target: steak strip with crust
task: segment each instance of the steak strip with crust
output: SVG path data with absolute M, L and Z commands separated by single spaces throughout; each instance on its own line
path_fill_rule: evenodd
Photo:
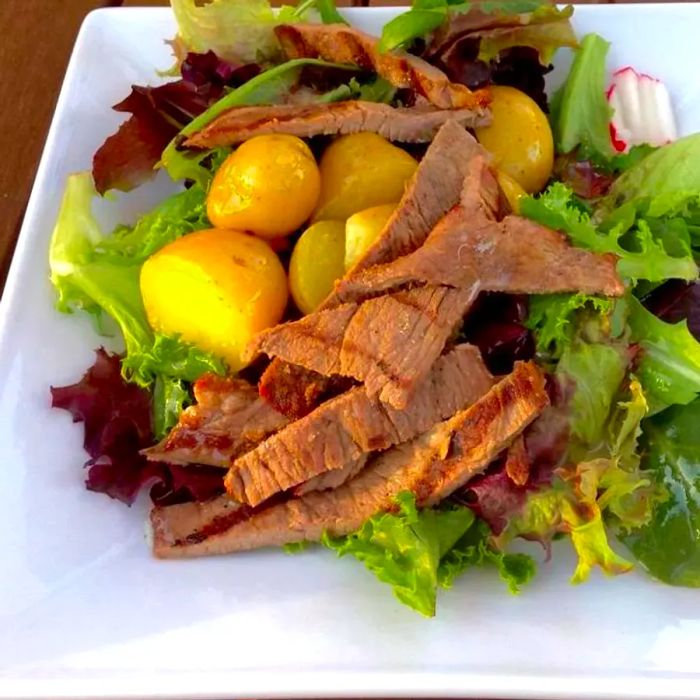
M 490 100 L 489 90 L 480 90 L 473 92 L 463 85 L 452 83 L 442 71 L 417 57 L 402 51 L 391 51 L 381 52 L 378 47 L 379 40 L 358 30 L 342 24 L 304 24 L 286 25 L 277 25 L 274 30 L 287 58 L 318 58 L 337 63 L 354 64 L 367 71 L 373 71 L 398 88 L 409 88 L 425 98 L 432 104 L 441 109 L 469 108 L 482 115 Z
M 250 359 L 259 353 L 279 358 L 322 374 L 351 377 L 363 382 L 370 397 L 379 394 L 381 400 L 396 408 L 405 408 L 417 384 L 426 374 L 460 323 L 476 296 L 476 290 L 455 289 L 443 286 L 429 285 L 370 299 L 359 304 L 351 303 L 313 313 L 297 321 L 282 324 L 263 332 L 252 341 L 247 352 Z
M 406 410 L 395 410 L 368 396 L 363 387 L 357 387 L 324 403 L 307 416 L 291 424 L 234 461 L 225 479 L 228 494 L 238 501 L 254 506 L 278 492 L 287 490 L 322 474 L 342 469 L 355 462 L 365 453 L 388 448 L 411 439 L 438 421 L 445 419 L 480 398 L 492 384 L 492 377 L 484 365 L 479 352 L 474 346 L 462 345 L 440 358 L 417 388 L 412 402 Z
M 193 387 L 196 404 L 185 409 L 181 414 L 177 424 L 165 439 L 156 445 L 141 451 L 149 460 L 178 464 L 202 464 L 226 468 L 230 466 L 231 460 L 251 449 L 267 437 L 286 425 L 290 420 L 277 412 L 259 396 L 256 387 L 242 380 L 221 377 L 211 374 L 205 374 L 196 381 Z
M 325 530 L 335 536 L 345 535 L 355 530 L 376 513 L 394 509 L 396 496 L 403 491 L 413 491 L 419 506 L 429 506 L 437 503 L 484 469 L 548 404 L 543 375 L 534 363 L 519 363 L 512 374 L 507 376 L 471 407 L 438 424 L 419 437 L 379 455 L 358 475 L 336 490 L 315 492 L 255 511 L 222 497 L 204 505 L 192 503 L 152 509 L 153 554 L 164 559 L 227 553 L 296 542 L 319 540 Z
M 465 180 L 461 202 L 440 221 L 419 249 L 388 264 L 373 267 L 341 280 L 336 288 L 337 296 L 344 301 L 362 299 L 374 294 L 390 292 L 409 284 L 443 284 L 458 288 L 471 288 L 477 284 L 480 291 L 495 291 L 530 294 L 572 292 L 618 296 L 624 293 L 624 286 L 616 271 L 616 256 L 600 255 L 571 246 L 564 235 L 521 217 L 508 215 L 501 221 L 495 221 L 490 212 L 491 203 L 484 204 L 484 184 L 494 177 L 485 159 L 477 155 L 471 162 L 472 171 Z
M 448 121 L 472 128 L 485 124 L 488 120 L 485 113 L 476 113 L 469 109 L 438 109 L 427 107 L 395 108 L 385 104 L 353 100 L 348 100 L 334 103 L 299 105 L 290 104 L 236 107 L 226 111 L 205 127 L 188 138 L 183 145 L 189 148 L 207 148 L 236 145 L 258 135 L 281 133 L 307 138 L 319 135 L 339 135 L 372 132 L 378 134 L 391 141 L 410 143 L 425 143 L 431 141 L 440 127 Z
M 385 226 L 379 237 L 348 274 L 349 279 L 360 271 L 373 265 L 389 262 L 420 247 L 434 226 L 459 201 L 464 179 L 469 169 L 469 163 L 475 154 L 487 156 L 486 152 L 466 130 L 451 120 L 439 130 L 411 179 L 396 210 Z M 276 410 L 294 419 L 304 416 L 316 406 L 320 397 L 326 392 L 328 379 L 309 368 L 293 362 L 284 362 L 282 358 L 274 358 L 260 381 L 261 393 Z M 338 306 L 338 297 L 332 292 L 322 306 L 320 311 Z

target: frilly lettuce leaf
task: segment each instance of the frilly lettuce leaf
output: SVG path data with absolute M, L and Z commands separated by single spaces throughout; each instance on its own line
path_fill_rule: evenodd
M 651 520 L 642 527 L 623 535 L 623 541 L 650 574 L 660 580 L 675 585 L 700 587 L 700 456 L 700 398 L 685 406 L 675 406 L 646 421 L 644 428 L 644 464 L 654 475 L 655 483 L 666 491 L 667 499 L 657 503 Z
M 69 176 L 49 250 L 51 281 L 58 295 L 57 308 L 67 314 L 77 309 L 93 314 L 103 328 L 104 315 L 116 322 L 124 338 L 126 354 L 122 363 L 122 374 L 127 379 L 145 387 L 155 384 L 154 424 L 158 438 L 176 421 L 179 411 L 189 399 L 189 393 L 182 382 L 192 380 L 205 371 L 223 373 L 225 369 L 223 362 L 209 354 L 175 339 L 154 335 L 148 323 L 140 292 L 140 269 L 145 256 L 203 223 L 202 193 L 177 193 L 141 219 L 131 229 L 120 226 L 114 239 L 104 235 L 92 213 L 92 201 L 96 193 L 90 173 L 84 172 Z
M 532 295 L 529 301 L 529 314 L 525 324 L 535 335 L 537 351 L 552 359 L 560 358 L 565 348 L 571 344 L 585 315 L 591 314 L 595 316 L 609 314 L 614 302 L 610 299 L 578 293 L 576 294 L 558 294 Z
M 398 511 L 394 513 L 381 513 L 367 520 L 358 531 L 343 537 L 333 537 L 325 533 L 321 542 L 340 556 L 350 554 L 359 560 L 382 581 L 391 585 L 397 598 L 403 603 L 426 616 L 434 616 L 438 585 L 447 588 L 452 585 L 456 577 L 470 567 L 491 564 L 495 565 L 511 590 L 516 591 L 519 585 L 527 582 L 534 574 L 534 564 L 528 556 L 504 554 L 493 549 L 488 542 L 489 530 L 483 523 L 476 523 L 474 513 L 467 507 L 455 505 L 417 510 L 413 493 L 405 492 L 397 496 Z
M 663 237 L 655 234 L 651 225 L 643 218 L 632 217 L 631 221 L 612 220 L 609 227 L 597 227 L 591 219 L 590 215 L 579 206 L 570 189 L 561 183 L 554 183 L 540 196 L 523 198 L 520 203 L 521 214 L 546 226 L 565 232 L 574 245 L 599 253 L 612 253 L 619 257 L 617 269 L 620 275 L 633 281 L 642 280 L 658 282 L 673 278 L 691 280 L 698 278 L 698 267 L 688 246 L 684 246 L 682 241 L 664 242 Z

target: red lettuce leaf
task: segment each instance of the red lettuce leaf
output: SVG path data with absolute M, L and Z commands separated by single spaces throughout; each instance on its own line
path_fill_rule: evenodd
M 77 384 L 61 387 L 51 387 L 52 406 L 69 411 L 75 422 L 84 422 L 84 447 L 90 458 L 84 465 L 87 469 L 86 486 L 88 490 L 104 493 L 129 505 L 134 501 L 141 489 L 149 487 L 153 502 L 162 505 L 193 500 L 200 501 L 208 499 L 223 492 L 222 470 L 200 466 L 187 467 L 150 462 L 139 454 L 140 450 L 153 444 L 151 394 L 146 390 L 123 380 L 121 373 L 121 357 L 99 348 L 96 352 L 96 360 Z
M 700 342 L 700 283 L 695 282 L 687 283 L 680 280 L 671 280 L 658 287 L 643 300 L 645 306 L 660 319 L 668 323 L 676 323 L 683 320 L 687 321 L 689 331 Z
M 212 51 L 202 54 L 188 53 L 181 66 L 182 78 L 157 87 L 133 86 L 131 94 L 112 108 L 131 115 L 112 136 L 108 137 L 93 157 L 93 177 L 97 191 L 102 194 L 110 189 L 130 190 L 154 175 L 154 168 L 164 148 L 183 127 L 219 99 L 227 88 L 240 86 L 261 71 L 257 64 L 234 65 L 218 58 Z
M 535 345 L 531 332 L 523 325 L 528 315 L 528 304 L 526 295 L 513 295 L 489 292 L 480 294 L 469 313 L 461 333 L 461 338 L 479 347 L 487 367 L 495 374 L 506 374 L 512 371 L 515 361 L 532 359 L 535 352 Z

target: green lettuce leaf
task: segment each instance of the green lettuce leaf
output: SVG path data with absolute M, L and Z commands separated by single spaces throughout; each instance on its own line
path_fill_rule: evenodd
M 155 385 L 154 404 L 154 424 L 159 437 L 176 422 L 180 410 L 189 400 L 189 393 L 182 381 L 192 381 L 205 371 L 225 373 L 223 361 L 177 339 L 154 335 L 148 323 L 141 296 L 139 282 L 141 266 L 147 251 L 153 252 L 180 235 L 190 232 L 203 215 L 201 194 L 187 195 L 180 193 L 165 201 L 130 228 L 119 227 L 115 238 L 104 236 L 92 212 L 92 199 L 97 195 L 90 172 L 83 172 L 69 176 L 49 248 L 49 262 L 52 282 L 57 294 L 57 308 L 67 314 L 79 309 L 91 314 L 98 320 L 98 328 L 104 331 L 105 315 L 116 323 L 124 338 L 126 353 L 122 363 L 123 377 L 144 387 Z
M 649 311 L 633 296 L 628 295 L 623 302 L 628 310 L 627 321 L 631 331 L 631 341 L 639 344 L 642 351 L 636 371 L 654 412 L 665 406 L 676 404 L 687 404 L 694 401 L 700 390 L 700 343 L 691 335 L 685 321 L 674 324 L 666 323 Z
M 613 300 L 580 293 L 576 294 L 556 294 L 534 295 L 529 298 L 529 314 L 525 325 L 534 333 L 537 351 L 551 359 L 559 359 L 566 348 L 570 346 L 586 317 L 604 317 L 612 312 Z
M 618 345 L 599 343 L 587 343 L 579 341 L 565 347 L 556 370 L 557 377 L 573 380 L 575 388 L 571 403 L 571 416 L 570 423 L 572 434 L 586 446 L 593 447 L 601 441 L 605 425 L 616 394 L 624 378 L 629 359 L 625 348 Z
M 700 194 L 700 134 L 693 134 L 659 148 L 622 174 L 613 184 L 609 192 L 600 204 L 601 213 L 607 214 L 626 202 L 642 198 L 656 199 L 656 204 L 650 214 L 654 216 L 662 215 L 669 209 L 676 209 L 689 199 L 697 201 Z
M 520 202 L 521 214 L 546 226 L 566 233 L 573 244 L 597 253 L 613 253 L 619 257 L 617 269 L 621 276 L 633 281 L 644 280 L 659 282 L 669 279 L 693 280 L 698 278 L 698 267 L 689 248 L 676 241 L 664 243 L 663 238 L 658 238 L 648 221 L 636 217 L 635 210 L 627 210 L 627 216 L 608 220 L 608 226 L 596 226 L 588 213 L 580 208 L 570 188 L 561 183 L 554 183 L 541 196 L 522 198 Z
M 687 405 L 672 407 L 648 420 L 644 423 L 644 464 L 654 474 L 655 482 L 667 493 L 667 498 L 657 503 L 651 520 L 645 526 L 623 535 L 622 540 L 647 571 L 656 578 L 669 584 L 700 587 L 700 429 L 700 398 Z
M 210 50 L 214 51 L 219 57 L 234 63 L 264 62 L 275 60 L 279 54 L 280 48 L 274 32 L 277 20 L 268 0 L 209 0 L 205 3 L 198 0 L 171 0 L 171 5 L 177 22 L 179 38 L 188 50 L 200 53 L 205 53 Z
M 574 9 L 570 6 L 560 9 L 553 5 L 535 0 L 464 2 L 457 0 L 414 0 L 411 9 L 386 23 L 383 29 L 379 48 L 384 51 L 407 47 L 417 39 L 424 39 L 439 29 L 429 47 L 430 53 L 438 53 L 445 36 L 475 39 L 479 41 L 479 53 L 477 58 L 487 62 L 496 58 L 501 51 L 517 46 L 526 46 L 535 49 L 542 65 L 548 65 L 557 49 L 563 46 L 576 46 L 577 42 L 569 21 Z
M 275 104 L 283 100 L 297 83 L 302 69 L 311 66 L 331 68 L 357 72 L 358 67 L 330 63 L 317 59 L 302 58 L 289 61 L 263 72 L 227 94 L 208 109 L 185 126 L 163 151 L 160 162 L 173 180 L 191 179 L 206 191 L 213 172 L 201 163 L 211 156 L 212 151 L 191 151 L 181 148 L 181 144 L 187 136 L 199 131 L 222 113 L 233 107 L 251 105 Z
M 654 481 L 652 472 L 640 468 L 640 458 L 637 443 L 641 433 L 641 423 L 649 411 L 640 382 L 632 376 L 623 398 L 616 402 L 610 412 L 602 442 L 588 452 L 588 457 L 578 463 L 571 463 L 559 470 L 551 487 L 532 493 L 527 499 L 521 512 L 512 519 L 496 542 L 502 546 L 516 536 L 537 540 L 547 545 L 556 537 L 568 536 L 579 559 L 571 583 L 584 582 L 594 567 L 600 567 L 605 574 L 614 575 L 629 571 L 632 565 L 611 548 L 606 525 L 618 534 L 626 534 L 650 523 L 655 508 L 666 496 Z
M 597 34 L 587 34 L 583 39 L 577 51 L 568 77 L 553 105 L 551 122 L 557 151 L 561 153 L 568 153 L 580 147 L 585 154 L 596 154 L 605 159 L 614 155 L 609 129 L 612 111 L 605 97 L 606 83 L 606 57 L 610 44 Z
M 352 99 L 388 104 L 392 102 L 396 93 L 397 89 L 387 81 L 382 78 L 378 77 L 366 83 L 360 83 L 354 76 L 349 82 L 331 90 L 318 98 L 319 102 L 329 103 Z
M 536 570 L 534 561 L 530 556 L 519 553 L 507 553 L 495 548 L 490 541 L 491 532 L 486 523 L 478 520 L 467 532 L 443 557 L 438 568 L 438 582 L 440 586 L 447 589 L 451 588 L 456 578 L 469 569 L 489 565 L 495 566 L 501 578 L 506 584 L 511 593 L 518 594 L 522 585 L 526 584 L 534 577 Z
M 524 555 L 509 555 L 492 550 L 488 540 L 490 530 L 482 523 L 476 523 L 472 510 L 463 506 L 453 505 L 417 510 L 413 493 L 405 492 L 397 495 L 398 513 L 381 513 L 367 520 L 358 531 L 343 537 L 323 536 L 322 543 L 340 556 L 350 554 L 360 561 L 382 581 L 391 585 L 397 598 L 403 603 L 426 616 L 434 616 L 438 586 L 450 587 L 457 576 L 472 566 L 495 565 L 511 590 L 517 591 L 519 585 L 527 582 L 534 574 L 534 563 Z

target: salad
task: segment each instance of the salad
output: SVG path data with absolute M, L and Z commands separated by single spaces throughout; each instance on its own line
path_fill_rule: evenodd
M 142 491 L 150 496 L 149 545 L 157 558 L 183 558 L 278 546 L 291 553 L 319 545 L 359 560 L 405 604 L 427 616 L 435 615 L 437 595 L 473 567 L 490 567 L 514 594 L 546 568 L 554 540 L 567 540 L 578 556 L 571 583 L 583 583 L 595 568 L 614 576 L 638 567 L 667 585 L 700 586 L 700 285 L 700 134 L 678 138 L 670 95 L 662 82 L 629 66 L 607 66 L 608 43 L 598 34 L 576 36 L 569 21 L 574 10 L 533 1 L 464 3 L 418 0 L 373 37 L 348 25 L 330 0 L 308 0 L 273 11 L 266 0 L 171 0 L 179 31 L 172 43 L 175 62 L 159 86 L 136 86 L 114 109 L 129 116 L 95 153 L 91 170 L 69 176 L 48 256 L 59 311 L 91 313 L 99 334 L 123 336 L 123 353 L 97 349 L 95 362 L 74 385 L 51 388 L 53 404 L 85 424 L 86 488 L 131 505 Z M 92 213 L 94 199 L 140 186 L 161 169 L 178 185 L 177 192 L 134 221 L 103 232 Z M 572 67 L 560 90 L 547 95 L 544 80 L 559 49 L 573 51 Z

